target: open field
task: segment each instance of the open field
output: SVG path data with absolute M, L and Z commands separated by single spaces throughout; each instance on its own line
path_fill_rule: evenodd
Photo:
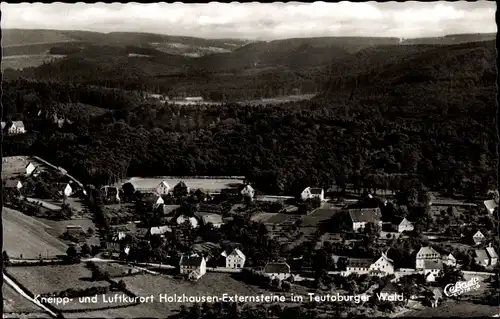
M 70 197 L 66 199 L 67 204 L 73 209 L 74 209 L 78 212 L 81 212 L 86 209 L 87 206 L 86 205 L 81 198 L 75 197 Z
M 316 210 L 311 213 L 303 218 L 302 221 L 302 226 L 306 227 L 309 226 L 316 226 L 320 223 L 329 219 L 340 211 L 340 209 L 331 204 L 325 202 L 324 207 L 323 207 Z
M 308 100 L 314 97 L 317 94 L 304 94 L 300 95 L 291 95 L 279 97 L 271 98 L 265 98 L 256 100 L 252 100 L 240 102 L 246 105 L 253 105 L 274 104 L 278 104 L 282 103 L 299 101 L 304 100 Z
M 87 244 L 99 246 L 101 242 L 97 236 L 98 232 L 96 227 L 92 220 L 84 218 L 80 219 L 64 220 L 58 221 L 45 219 L 43 218 L 35 218 L 38 220 L 51 227 L 45 231 L 57 239 L 60 236 L 65 232 L 68 225 L 74 225 L 81 226 L 86 233 L 90 227 L 95 231 L 93 236 L 86 239 Z
M 22 296 L 18 293 L 10 286 L 5 283 L 2 286 L 3 311 L 4 313 L 11 312 L 23 313 L 30 312 L 43 312 L 43 310 L 27 299 Z
M 16 69 L 16 70 L 25 68 L 30 67 L 37 67 L 45 62 L 49 62 L 56 59 L 65 57 L 65 55 L 57 55 L 37 54 L 32 55 L 17 55 L 2 57 L 2 62 L 1 69 L 4 70 L 8 68 Z
M 24 258 L 38 258 L 40 253 L 43 256 L 65 255 L 67 246 L 62 242 L 48 234 L 46 230 L 49 226 L 31 217 L 25 215 L 18 211 L 4 207 L 2 212 L 3 228 L 3 249 L 13 258 L 17 258 L 22 254 Z
M 499 308 L 494 306 L 475 304 L 470 302 L 464 301 L 456 302 L 458 301 L 448 301 L 435 308 L 428 307 L 418 311 L 412 311 L 405 313 L 403 317 L 462 317 L 466 318 L 479 317 L 490 317 L 494 315 L 499 313 Z
M 50 265 L 44 266 L 12 267 L 9 268 L 9 273 L 19 282 L 28 289 L 31 293 L 36 294 L 50 293 L 62 291 L 68 289 L 82 289 L 97 286 L 108 286 L 109 284 L 103 281 L 94 282 L 87 279 L 91 277 L 91 271 L 82 264 L 77 264 L 75 265 Z
M 108 272 L 111 278 L 116 277 L 118 277 L 126 275 L 131 271 L 131 273 L 136 273 L 141 271 L 136 268 L 134 268 L 129 266 L 116 263 L 107 262 L 104 262 L 100 263 L 96 263 L 100 270 L 104 272 Z
M 2 178 L 6 178 L 14 176 L 20 174 L 24 174 L 25 170 L 25 168 L 28 164 L 30 161 L 29 157 L 25 156 L 13 156 L 9 157 L 3 157 L 2 160 L 2 170 L 1 172 Z M 2 60 L 2 65 L 3 63 L 3 58 Z
M 150 189 L 154 188 L 159 185 L 160 182 L 164 181 L 172 188 L 176 186 L 180 181 L 184 181 L 187 186 L 192 190 L 201 189 L 207 192 L 219 192 L 223 189 L 230 188 L 234 185 L 242 184 L 244 180 L 238 179 L 197 179 L 195 178 L 191 179 L 187 178 L 183 179 L 179 178 L 164 178 L 160 177 L 150 178 L 133 177 L 128 180 L 124 181 L 115 186 L 121 187 L 124 183 L 129 182 L 133 184 L 136 189 Z
M 255 214 L 251 217 L 251 221 L 258 222 L 266 223 L 267 221 L 268 220 L 278 214 L 276 213 L 258 213 L 256 214 Z

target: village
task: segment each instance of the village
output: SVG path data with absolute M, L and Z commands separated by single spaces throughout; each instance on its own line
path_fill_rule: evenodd
M 34 268 L 87 266 L 95 280 L 109 280 L 111 286 L 136 296 L 139 291 L 164 293 L 161 288 L 148 289 L 152 283 L 137 283 L 139 276 L 148 276 L 150 282 L 164 277 L 188 282 L 208 293 L 213 293 L 204 284 L 209 276 L 230 276 L 233 285 L 257 284 L 265 291 L 278 291 L 284 294 L 339 293 L 364 296 L 368 299 L 377 295 L 404 296 L 404 300 L 390 299 L 382 303 L 363 302 L 366 312 L 380 311 L 394 314 L 439 306 L 449 297 L 444 290 L 445 285 L 479 279 L 480 289 L 459 297 L 472 302 L 486 298 L 498 277 L 497 230 L 492 226 L 497 222 L 498 190 L 481 195 L 476 202 L 447 198 L 434 191 L 419 195 L 417 201 L 425 218 L 406 213 L 407 209 L 392 191 L 342 191 L 333 185 L 329 190 L 307 185 L 300 194 L 285 196 L 262 194 L 240 176 L 131 178 L 115 184 L 98 187 L 82 184 L 60 167 L 55 166 L 38 157 L 17 156 L 3 159 L 4 206 L 10 211 L 4 210 L 4 261 L 9 266 L 4 273 L 28 294 L 62 295 L 64 288 L 52 292 L 30 288 L 30 283 L 39 277 L 29 278 Z M 43 223 L 45 229 L 22 229 L 20 225 L 29 219 Z M 105 289 L 100 285 L 87 287 L 83 294 Z M 322 304 L 326 313 L 335 311 Z M 54 308 L 54 312 L 69 310 Z

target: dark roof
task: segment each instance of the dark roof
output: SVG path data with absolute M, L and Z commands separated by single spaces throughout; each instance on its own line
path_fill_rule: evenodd
M 318 195 L 320 195 L 323 191 L 323 189 L 321 188 L 310 188 L 310 190 L 311 194 Z
M 375 260 L 367 258 L 349 258 L 348 262 L 348 266 L 350 267 L 354 267 L 367 268 L 375 262 Z
M 443 269 L 443 265 L 441 260 L 437 261 L 431 260 L 424 260 L 424 269 Z
M 187 184 L 186 186 L 185 182 L 181 181 L 174 187 L 180 187 L 187 188 Z
M 267 263 L 265 267 L 264 268 L 264 273 L 270 274 L 273 273 L 290 273 L 290 266 L 286 263 Z
M 391 282 L 389 282 L 386 286 L 382 288 L 380 292 L 383 293 L 387 293 L 389 294 L 394 293 L 398 293 L 400 292 L 400 288 L 393 283 Z
M 155 204 L 158 200 L 160 196 L 156 194 L 150 193 L 145 193 L 141 199 L 144 202 L 151 203 Z
M 406 218 L 399 216 L 394 216 L 392 219 L 392 223 L 397 225 L 401 224 L 401 222 Z
M 183 257 L 181 260 L 180 265 L 183 266 L 200 266 L 203 259 L 202 257 L 193 257 L 189 256 L 191 257 Z
M 8 188 L 17 187 L 17 185 L 19 181 L 20 180 L 10 179 L 12 180 L 7 180 L 5 184 L 5 187 Z
M 379 208 L 378 207 L 376 208 L 356 208 L 348 209 L 349 214 L 351 218 L 352 222 L 376 222 L 380 221 L 381 217 L 381 213 Z

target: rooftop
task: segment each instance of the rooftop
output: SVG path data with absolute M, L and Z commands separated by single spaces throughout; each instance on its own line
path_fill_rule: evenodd
M 277 273 L 290 273 L 290 266 L 286 263 L 276 263 L 272 262 L 274 263 L 267 263 L 265 267 L 264 268 L 264 273 L 270 274 Z
M 204 258 L 202 257 L 195 256 L 192 256 L 188 257 L 182 257 L 180 263 L 181 266 L 200 266 Z
M 377 222 L 381 220 L 381 213 L 379 208 L 375 208 L 354 208 L 348 209 L 349 214 L 351 218 L 352 222 Z

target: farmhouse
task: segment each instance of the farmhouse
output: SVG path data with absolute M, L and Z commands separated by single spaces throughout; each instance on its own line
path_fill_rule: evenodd
M 192 256 L 182 256 L 180 260 L 179 269 L 180 267 L 180 273 L 184 275 L 189 275 L 190 278 L 194 279 L 198 279 L 206 273 L 206 260 L 204 257 Z
M 69 183 L 58 183 L 57 185 L 58 193 L 60 196 L 69 197 L 73 192 L 73 190 Z
M 346 270 L 343 274 L 344 276 L 348 276 L 352 273 L 355 273 L 359 275 L 366 274 L 380 275 L 385 276 L 385 275 L 394 274 L 394 261 L 388 258 L 386 253 L 382 253 L 382 255 L 379 259 L 375 260 L 370 258 L 349 258 L 347 265 Z
M 324 190 L 321 188 L 316 188 L 306 187 L 301 194 L 301 199 L 304 200 L 312 199 L 316 198 L 322 201 L 324 201 Z
M 496 209 L 498 205 L 496 201 L 493 199 L 489 200 L 487 200 L 483 202 L 483 206 L 487 213 L 492 214 L 493 214 L 495 209 Z
M 232 251 L 229 255 L 225 249 L 221 254 L 225 259 L 225 267 L 228 268 L 243 268 L 245 263 L 246 258 L 244 254 L 237 248 Z
M 168 232 L 168 233 L 172 232 L 172 228 L 168 226 L 159 226 L 157 227 L 151 227 L 149 230 L 149 235 L 158 235 L 162 237 Z
M 157 205 L 164 204 L 164 201 L 162 197 L 157 194 L 151 193 L 147 193 L 142 196 L 141 201 L 149 205 L 155 206 Z
M 248 198 L 253 199 L 254 195 L 255 195 L 255 191 L 251 185 L 247 184 L 248 185 L 244 185 L 240 192 L 240 194 L 244 197 Z
M 440 273 L 443 269 L 443 264 L 441 260 L 436 261 L 432 260 L 424 260 L 423 267 L 424 276 L 427 282 L 434 282 L 439 275 Z
M 394 274 L 394 264 L 393 260 L 388 258 L 386 253 L 382 253 L 382 256 L 378 259 L 372 264 L 371 264 L 369 268 L 370 272 L 381 273 L 384 275 Z
M 163 181 L 159 184 L 159 185 L 155 187 L 155 192 L 159 195 L 165 195 L 169 193 L 170 189 L 170 187 L 167 182 Z
M 106 242 L 106 247 L 107 249 L 112 251 L 113 252 L 121 252 L 121 244 L 122 240 L 126 237 L 126 233 L 124 232 L 120 232 L 113 234 L 109 241 Z
M 220 228 L 223 224 L 222 216 L 218 214 L 199 212 L 195 213 L 195 214 L 200 220 L 203 225 L 207 225 L 210 223 L 212 224 L 214 228 Z
M 283 262 L 268 262 L 265 267 L 263 271 L 265 275 L 272 279 L 276 279 L 283 280 L 289 278 L 291 275 L 291 271 L 290 267 L 287 263 Z
M 10 135 L 21 134 L 25 133 L 25 129 L 24 124 L 22 121 L 14 121 L 10 123 L 2 122 L 1 123 L 1 127 L 3 131 Z
M 490 243 L 489 246 L 485 249 L 479 249 L 475 250 L 475 256 L 476 254 L 475 260 L 477 264 L 486 267 L 491 267 L 495 266 L 498 262 L 498 257 L 497 253 Z
M 483 235 L 482 232 L 478 230 L 472 237 L 472 242 L 476 245 L 480 245 L 485 239 L 484 233 Z
M 184 181 L 181 181 L 174 187 L 173 191 L 175 196 L 184 196 L 190 193 L 190 189 L 186 184 Z
M 419 251 L 417 252 L 416 257 L 416 269 L 425 269 L 425 262 L 428 261 L 438 262 L 441 261 L 441 256 L 436 250 L 429 246 L 427 247 L 421 247 Z
M 32 175 L 35 172 L 36 168 L 36 167 L 33 163 L 29 162 L 25 167 L 25 175 L 28 176 Z
M 363 208 L 347 209 L 352 222 L 352 227 L 354 231 L 363 231 L 368 223 L 372 223 L 378 225 L 380 228 L 382 225 L 381 216 L 381 212 L 379 208 Z
M 10 179 L 5 182 L 5 188 L 13 189 L 17 189 L 20 190 L 23 186 L 23 185 L 20 180 L 16 179 Z
M 402 217 L 395 217 L 392 223 L 392 228 L 399 233 L 401 233 L 407 231 L 413 231 L 414 227 L 412 223 L 407 220 L 406 218 Z

